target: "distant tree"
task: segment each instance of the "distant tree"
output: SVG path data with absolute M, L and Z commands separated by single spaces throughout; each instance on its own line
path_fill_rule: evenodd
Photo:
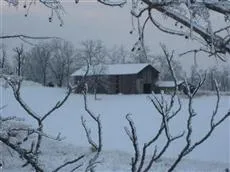
M 106 66 L 102 64 L 100 65 L 95 65 L 90 67 L 92 73 L 91 74 L 92 77 L 89 76 L 90 79 L 88 81 L 89 85 L 92 85 L 93 86 L 92 90 L 93 88 L 94 98 L 96 100 L 98 100 L 97 95 L 98 89 L 100 88 L 106 90 L 108 90 L 109 84 L 110 84 L 107 79 L 107 76 L 104 75 L 106 71 Z
M 105 59 L 107 51 L 105 46 L 103 45 L 102 41 L 98 40 L 86 40 L 81 42 L 81 47 L 77 50 L 78 52 L 78 57 L 83 64 L 85 64 L 86 61 L 88 61 L 89 65 L 95 65 L 102 64 L 104 63 L 106 59 Z
M 26 54 L 26 61 L 27 71 L 28 71 L 26 75 L 27 78 L 32 80 L 43 84 L 44 85 L 48 84 L 47 83 L 48 76 L 49 72 L 49 62 L 51 57 L 51 53 L 49 44 L 47 43 L 41 43 L 31 48 Z
M 219 66 L 213 66 L 209 68 L 205 71 L 203 73 L 206 73 L 207 77 L 206 81 L 203 87 L 202 88 L 206 90 L 214 91 L 215 89 L 215 84 L 213 80 L 215 79 L 216 80 L 220 83 L 219 86 L 220 91 L 230 91 L 230 86 L 229 88 L 230 82 L 230 75 L 229 64 L 227 63 Z M 201 74 L 202 72 L 202 71 L 200 72 Z
M 6 48 L 4 44 L 2 44 L 1 49 L 1 54 L 0 65 L 1 69 L 4 69 L 6 64 L 6 55 L 7 57 L 6 52 Z
M 191 67 L 191 71 L 190 82 L 192 83 L 196 83 L 197 79 L 197 77 L 196 77 L 198 73 L 198 70 L 196 65 L 192 65 Z
M 144 48 L 140 46 L 136 47 L 135 48 L 135 44 L 131 51 L 130 56 L 131 62 L 138 63 L 147 63 L 151 61 L 152 57 L 150 50 L 151 49 L 147 46 L 142 45 L 145 47 Z
M 59 87 L 62 87 L 64 83 L 65 85 L 69 83 L 70 78 L 70 74 L 72 73 L 75 68 L 74 63 L 75 65 L 75 54 L 73 46 L 70 42 L 59 40 L 53 40 L 50 44 L 51 57 L 49 61 L 49 65 L 51 70 L 52 75 L 55 79 L 56 83 Z
M 21 44 L 20 47 L 17 47 L 12 50 L 16 53 L 14 57 L 15 61 L 16 74 L 19 76 L 23 76 L 23 70 L 25 62 L 24 49 L 23 44 Z
M 161 80 L 173 80 L 172 76 L 170 72 L 170 70 L 167 64 L 167 62 L 165 58 L 161 56 L 156 56 L 152 58 L 152 62 L 153 66 L 155 66 L 159 71 L 160 69 L 159 73 L 160 71 L 159 78 Z M 175 73 L 175 76 L 179 79 L 183 79 L 185 76 L 185 74 L 183 70 L 182 66 L 179 61 L 175 60 L 174 59 L 171 63 Z
M 9 63 L 7 54 L 6 49 L 6 47 L 3 43 L 0 47 L 0 52 L 1 50 L 0 57 L 0 72 L 4 74 L 8 74 L 12 72 L 11 65 Z
M 221 77 L 221 83 L 222 91 L 230 91 L 230 65 L 228 64 L 227 64 L 223 66 L 223 69 Z
M 102 41 L 96 40 L 98 41 L 92 40 L 86 40 L 88 41 L 83 41 L 81 44 L 81 48 L 77 50 L 78 52 L 78 62 L 79 60 L 82 64 L 83 62 L 82 66 L 89 66 L 89 72 L 91 76 L 92 77 L 88 77 L 88 81 L 86 82 L 90 82 L 92 87 L 93 88 L 89 88 L 90 91 L 93 90 L 95 97 L 96 100 L 97 98 L 97 90 L 99 85 L 101 85 L 105 86 L 105 89 L 108 83 L 106 83 L 103 76 L 102 76 L 105 70 L 104 63 L 105 65 L 106 59 L 107 51 L 106 47 L 102 44 Z
M 115 46 L 111 49 L 113 50 L 110 50 L 109 57 L 109 63 L 114 64 L 124 64 L 128 62 L 128 59 L 130 55 L 128 54 L 130 54 L 125 48 L 122 44 L 121 46 Z

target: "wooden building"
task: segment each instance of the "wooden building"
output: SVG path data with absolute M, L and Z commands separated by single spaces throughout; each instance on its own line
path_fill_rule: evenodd
M 167 94 L 170 93 L 172 93 L 175 89 L 175 85 L 174 81 L 158 81 L 155 83 L 154 92 L 156 93 L 160 93 L 162 91 Z M 185 85 L 187 84 L 182 80 L 179 81 L 177 81 L 178 91 L 185 93 L 183 94 L 188 94 L 188 89 L 187 87 L 189 87 L 190 94 L 194 92 L 196 87 L 192 84 L 187 82 L 188 86 Z
M 175 84 L 174 81 L 157 81 L 155 84 L 155 88 L 154 92 L 157 93 L 161 93 L 159 92 L 164 91 L 164 93 L 167 93 L 165 94 L 173 92 L 175 88 Z M 184 87 L 185 87 L 184 85 L 184 81 L 177 81 L 178 91 L 183 91 Z
M 99 93 L 118 94 L 116 93 L 128 94 L 151 93 L 155 88 L 155 84 L 158 79 L 159 71 L 155 69 L 152 65 L 145 63 L 140 64 L 118 64 L 104 65 L 90 66 L 86 78 L 89 90 L 91 93 L 96 87 L 97 92 Z M 79 81 L 86 73 L 86 67 L 83 67 L 72 74 L 73 79 L 75 83 Z

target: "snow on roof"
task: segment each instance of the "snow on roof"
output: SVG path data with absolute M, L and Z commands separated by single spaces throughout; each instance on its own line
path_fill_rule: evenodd
M 149 65 L 153 67 L 151 64 L 145 63 L 141 63 L 137 64 L 118 64 L 100 65 L 90 67 L 88 75 L 121 75 L 136 74 L 140 72 L 143 69 Z M 74 72 L 71 76 L 84 76 L 86 72 L 86 67 L 84 67 Z
M 161 87 L 175 87 L 175 85 L 174 81 L 157 81 L 156 84 L 156 86 Z M 177 85 L 179 85 L 185 81 L 177 81 Z

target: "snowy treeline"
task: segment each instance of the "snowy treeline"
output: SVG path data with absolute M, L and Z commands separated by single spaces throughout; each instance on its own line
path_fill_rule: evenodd
M 191 83 L 197 83 L 198 75 L 196 74 L 199 74 L 205 76 L 206 76 L 206 80 L 202 88 L 203 90 L 214 91 L 215 89 L 215 87 L 213 79 L 215 79 L 218 81 L 219 85 L 220 91 L 230 91 L 230 66 L 227 62 L 226 64 L 215 66 L 210 67 L 207 69 L 206 70 L 198 69 L 194 66 L 191 67 L 191 74 L 190 79 Z
M 65 86 L 70 80 L 70 75 L 76 70 L 86 65 L 87 61 L 91 65 L 125 63 L 151 63 L 156 69 L 160 71 L 160 80 L 172 80 L 165 58 L 161 55 L 158 55 L 151 53 L 147 46 L 145 49 L 147 56 L 146 58 L 141 49 L 134 49 L 129 51 L 123 46 L 115 46 L 110 49 L 105 46 L 102 41 L 90 40 L 81 42 L 80 47 L 74 47 L 71 42 L 53 39 L 55 40 L 47 42 L 42 42 L 26 51 L 22 44 L 21 45 L 12 49 L 13 55 L 12 57 L 8 55 L 6 46 L 2 45 L 1 47 L 0 64 L 1 71 L 6 74 L 16 74 L 19 76 L 23 76 L 25 79 L 34 81 L 46 85 L 56 85 L 60 87 Z M 230 91 L 230 66 L 228 62 L 223 65 L 219 65 L 213 66 L 208 69 L 197 69 L 200 68 L 192 64 L 190 75 L 187 75 L 189 83 L 196 84 L 197 80 L 197 74 L 206 75 L 206 81 L 202 89 L 212 91 L 215 89 L 212 79 L 217 79 L 220 84 L 219 86 L 221 91 Z M 178 79 L 184 79 L 186 73 L 183 68 L 179 60 L 175 59 L 173 63 L 175 74 Z

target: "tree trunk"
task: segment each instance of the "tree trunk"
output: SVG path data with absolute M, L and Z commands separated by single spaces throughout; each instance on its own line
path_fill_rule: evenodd
M 38 134 L 37 141 L 35 149 L 35 154 L 38 154 L 40 152 L 40 148 L 42 140 L 42 135 L 40 134 Z M 38 124 L 39 128 L 38 129 L 39 132 L 43 132 L 43 126 L 41 121 L 39 121 Z
M 46 86 L 46 72 L 43 72 L 43 86 Z

